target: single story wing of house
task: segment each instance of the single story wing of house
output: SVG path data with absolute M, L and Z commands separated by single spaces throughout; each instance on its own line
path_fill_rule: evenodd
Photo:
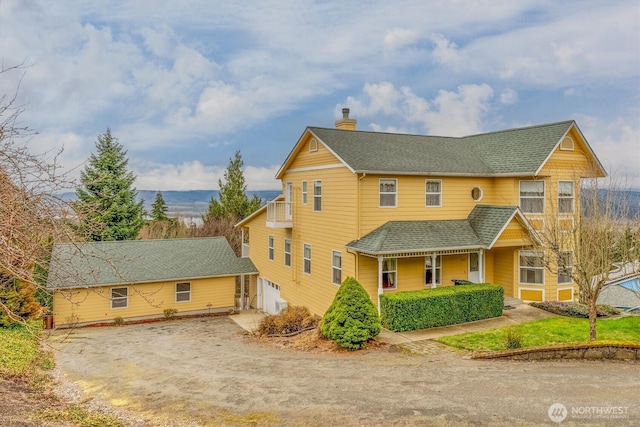
M 237 257 L 224 237 L 198 238 L 65 243 L 54 244 L 46 288 L 53 293 L 53 309 L 54 321 L 57 326 L 85 325 L 94 323 L 113 322 L 117 317 L 126 320 L 142 320 L 160 317 L 172 312 L 178 315 L 194 315 L 229 311 L 235 309 L 236 283 L 243 282 L 244 277 L 257 274 L 257 269 L 250 259 Z

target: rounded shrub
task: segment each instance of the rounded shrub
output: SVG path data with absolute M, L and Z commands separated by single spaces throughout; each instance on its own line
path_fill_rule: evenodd
M 364 347 L 369 339 L 373 338 L 379 334 L 381 329 L 381 323 L 376 309 L 369 296 L 359 282 L 352 277 L 348 277 L 342 283 L 331 305 L 323 317 L 320 331 L 323 336 L 334 341 L 340 346 L 347 349 L 354 350 Z

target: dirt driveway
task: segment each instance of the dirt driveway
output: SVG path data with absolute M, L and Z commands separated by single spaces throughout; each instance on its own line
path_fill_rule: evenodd
M 444 349 L 424 356 L 408 353 L 391 346 L 363 353 L 313 353 L 272 347 L 244 337 L 241 328 L 226 316 L 117 327 L 91 328 L 56 332 L 50 341 L 57 350 L 57 363 L 66 378 L 79 385 L 84 394 L 134 411 L 146 420 L 148 425 L 291 425 L 295 426 L 390 425 L 553 425 L 547 413 L 552 404 L 562 403 L 569 413 L 562 425 L 640 425 L 639 393 L 640 367 L 637 363 L 584 361 L 530 362 L 468 360 L 453 352 Z

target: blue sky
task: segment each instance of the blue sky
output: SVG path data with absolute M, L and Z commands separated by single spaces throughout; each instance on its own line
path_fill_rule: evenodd
M 24 70 L 2 74 L 0 84 L 1 93 L 13 93 L 21 77 L 18 101 L 25 108 L 21 121 L 39 133 L 29 140 L 35 153 L 64 147 L 60 160 L 65 169 L 76 175 L 95 147 L 96 136 L 109 128 L 128 151 L 129 165 L 137 176 L 136 188 L 154 190 L 217 189 L 217 183 L 235 150 L 242 151 L 249 190 L 278 189 L 275 173 L 307 126 L 333 127 L 342 107 L 351 107 L 351 117 L 358 119 L 358 129 L 454 136 L 574 119 L 607 169 L 630 179 L 633 187 L 640 188 L 640 5 L 635 1 L 349 1 L 166 1 L 2 0 L 0 4 L 0 55 L 4 68 L 24 62 Z

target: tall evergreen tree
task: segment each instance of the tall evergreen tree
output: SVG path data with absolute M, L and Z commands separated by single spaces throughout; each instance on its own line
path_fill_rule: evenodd
M 87 165 L 81 175 L 82 187 L 76 190 L 78 201 L 73 205 L 80 219 L 82 231 L 86 234 L 88 240 L 98 241 L 125 240 L 135 239 L 143 224 L 143 202 L 136 202 L 137 191 L 132 185 L 137 177 L 127 169 L 128 161 L 124 148 L 111 133 L 108 128 L 105 133 L 98 136 L 96 144 L 97 154 L 91 154 Z
M 244 175 L 242 170 L 243 162 L 240 151 L 236 151 L 234 158 L 230 160 L 229 164 L 224 174 L 224 180 L 218 180 L 219 190 L 219 201 L 212 197 L 209 206 L 207 214 L 203 218 L 204 222 L 222 219 L 232 219 L 237 220 L 245 218 L 259 208 L 261 204 L 260 198 L 254 195 L 250 200 L 246 194 L 246 187 Z
M 168 220 L 168 216 L 166 215 L 168 208 L 164 199 L 161 192 L 157 192 L 155 200 L 152 206 L 151 217 L 153 221 L 164 221 Z

